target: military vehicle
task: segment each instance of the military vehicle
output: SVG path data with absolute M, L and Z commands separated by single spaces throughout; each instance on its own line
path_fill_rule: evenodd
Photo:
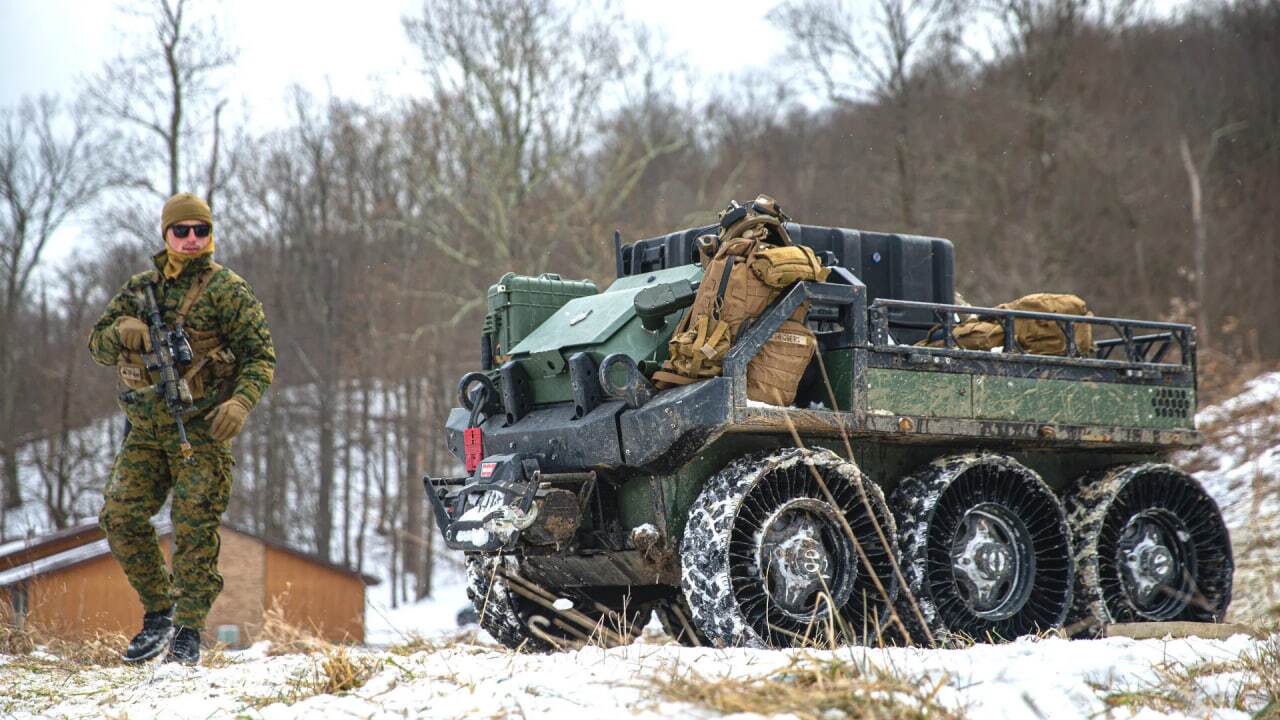
M 810 643 L 943 642 L 956 637 L 995 641 L 1064 626 L 1077 636 L 1125 621 L 1221 621 L 1230 600 L 1233 564 L 1229 537 L 1216 505 L 1193 478 L 1169 463 L 1173 452 L 1197 445 L 1195 332 L 1186 324 L 973 307 L 955 302 L 953 245 L 945 239 L 786 223 L 792 241 L 811 247 L 832 271 L 826 282 L 796 282 L 737 337 L 718 377 L 658 392 L 646 379 L 666 356 L 668 340 L 701 277 L 696 238 L 718 230 L 714 224 L 623 245 L 615 234 L 616 279 L 602 292 L 591 282 L 507 274 L 490 290 L 479 366 L 460 380 L 458 403 L 447 419 L 448 448 L 466 468 L 465 476 L 423 479 L 444 543 L 466 554 L 472 598 L 484 628 L 505 645 L 541 651 L 586 642 L 625 643 L 655 614 L 673 638 L 690 645 L 784 647 Z M 791 407 L 770 406 L 747 398 L 745 368 L 767 339 L 802 305 L 820 346 Z M 1058 355 L 1035 354 L 1018 345 L 1019 323 L 1042 321 L 1060 329 L 1066 346 Z M 954 331 L 970 315 L 1001 326 L 1006 341 L 993 351 L 964 349 Z M 1092 329 L 1092 343 L 1075 342 L 1082 323 Z

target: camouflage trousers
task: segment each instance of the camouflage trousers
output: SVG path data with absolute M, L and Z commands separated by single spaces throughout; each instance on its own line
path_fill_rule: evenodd
M 202 630 L 208 610 L 224 585 L 217 568 L 220 547 L 219 524 L 230 498 L 232 458 L 229 444 L 218 442 L 207 434 L 207 420 L 195 419 L 186 426 L 194 452 L 194 463 L 188 464 L 180 455 L 177 428 L 170 422 L 140 422 L 133 417 L 133 425 L 116 457 L 99 520 L 112 551 L 148 613 L 175 607 L 174 624 Z M 172 492 L 173 572 L 169 573 L 155 530 L 148 520 L 159 511 Z

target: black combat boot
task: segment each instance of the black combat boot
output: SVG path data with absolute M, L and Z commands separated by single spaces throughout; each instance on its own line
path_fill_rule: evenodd
M 200 655 L 200 631 L 192 628 L 179 626 L 176 631 L 164 662 L 179 662 L 186 665 L 193 666 L 198 664 Z
M 123 656 L 124 661 L 132 663 L 142 662 L 155 657 L 169 645 L 174 632 L 172 622 L 173 606 L 164 610 L 153 612 L 148 612 L 144 614 L 142 630 L 133 637 Z

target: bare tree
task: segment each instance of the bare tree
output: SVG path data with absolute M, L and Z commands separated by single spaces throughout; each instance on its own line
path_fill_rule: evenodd
M 33 446 L 32 458 L 42 485 L 42 499 L 50 521 L 55 528 L 63 529 L 75 518 L 80 499 L 92 488 L 99 486 L 93 463 L 111 452 L 103 446 L 103 438 L 85 428 L 85 420 L 93 416 L 85 412 L 84 391 L 86 383 L 81 373 L 90 367 L 81 339 L 92 322 L 93 305 L 99 300 L 92 271 L 83 263 L 72 265 L 59 272 L 60 299 L 59 308 L 48 308 L 47 292 L 41 291 L 41 322 L 43 339 L 40 386 L 50 401 L 43 418 L 44 439 Z
M 15 418 L 19 378 L 14 374 L 22 344 L 15 333 L 17 319 L 28 301 L 32 278 L 49 243 L 69 217 L 94 199 L 110 178 L 101 164 L 101 137 L 91 127 L 88 114 L 79 107 L 65 108 L 52 97 L 23 100 L 17 109 L 0 110 L 0 284 L 0 409 L 0 458 L 4 463 L 3 508 L 11 508 L 20 503 L 16 458 L 21 429 Z
M 912 141 L 913 114 L 917 109 L 912 70 L 926 49 L 943 41 L 949 41 L 962 16 L 962 4 L 954 0 L 874 0 L 869 17 L 845 0 L 787 0 L 773 12 L 777 21 L 790 29 L 791 45 L 805 68 L 815 73 L 829 98 L 838 103 L 872 100 L 889 106 L 893 113 L 895 166 L 899 186 L 898 201 L 901 221 L 909 228 L 916 226 L 916 187 Z
M 492 279 L 486 270 L 495 267 L 536 267 L 565 246 L 582 240 L 556 231 L 547 220 L 571 205 L 574 161 L 580 157 L 602 115 L 607 91 L 620 78 L 618 18 L 574 12 L 551 0 L 483 1 L 445 0 L 424 4 L 421 16 L 403 21 L 410 37 L 422 54 L 429 90 L 428 109 L 438 119 L 429 130 L 435 154 L 424 161 L 420 181 L 420 207 L 440 207 L 448 213 L 433 213 L 432 223 L 419 228 L 433 250 L 468 272 L 472 282 L 460 295 L 473 304 L 483 300 L 483 289 Z M 625 184 L 613 180 L 600 194 L 617 193 Z
M 187 188 L 200 194 L 212 205 L 235 168 L 223 158 L 222 118 L 227 101 L 219 96 L 218 73 L 232 64 L 236 56 L 210 16 L 194 16 L 191 0 L 152 0 L 134 15 L 151 25 L 149 31 L 128 46 L 135 49 L 108 62 L 100 76 L 91 81 L 88 91 L 99 117 L 119 125 L 124 133 L 114 155 L 123 186 L 144 192 L 146 210 L 131 204 L 119 209 L 119 224 L 148 240 L 154 236 L 148 220 L 153 214 L 153 203 Z
M 1198 342 L 1208 344 L 1212 335 L 1208 313 L 1207 279 L 1208 275 L 1207 256 L 1208 234 L 1204 216 L 1202 178 L 1209 170 L 1221 141 L 1248 126 L 1246 122 L 1235 122 L 1216 129 L 1212 133 L 1200 162 L 1194 161 L 1187 135 L 1179 135 L 1179 146 L 1180 156 L 1188 179 L 1189 202 L 1193 234 L 1194 282 L 1195 287 Z

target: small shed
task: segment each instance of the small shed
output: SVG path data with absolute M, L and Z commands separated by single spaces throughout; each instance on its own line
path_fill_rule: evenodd
M 232 525 L 222 524 L 219 568 L 225 587 L 212 606 L 206 622 L 206 638 L 237 647 L 247 645 L 260 633 L 267 610 L 278 604 L 287 622 L 335 642 L 364 642 L 365 586 L 377 584 L 379 580 Z M 0 601 L 6 610 L 0 616 L 67 638 L 87 637 L 104 630 L 132 635 L 139 627 L 143 609 L 96 523 L 86 523 L 65 530 L 0 545 Z M 172 555 L 172 528 L 167 522 L 156 525 L 167 561 Z

